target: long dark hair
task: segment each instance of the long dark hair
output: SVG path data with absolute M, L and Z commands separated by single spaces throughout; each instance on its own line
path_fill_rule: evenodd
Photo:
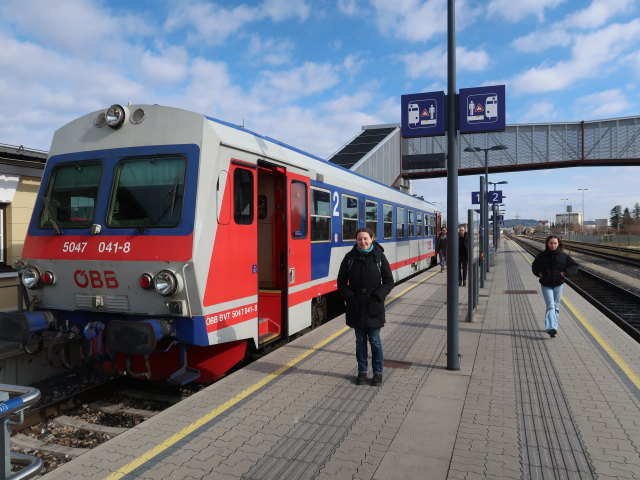
M 545 241 L 545 250 L 550 250 L 548 244 L 550 239 L 557 239 L 558 241 L 558 247 L 557 251 L 563 251 L 564 247 L 561 238 L 557 236 L 552 234 L 547 237 Z

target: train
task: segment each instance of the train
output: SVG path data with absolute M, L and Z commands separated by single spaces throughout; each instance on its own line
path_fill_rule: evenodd
M 168 106 L 116 104 L 70 121 L 55 132 L 21 256 L 13 262 L 23 287 L 26 308 L 0 314 L 0 340 L 33 345 L 47 331 L 49 361 L 68 366 L 88 365 L 112 373 L 178 384 L 215 381 L 251 354 L 279 340 L 298 335 L 326 321 L 328 309 L 337 299 L 336 277 L 343 256 L 354 244 L 357 229 L 371 227 L 390 262 L 396 282 L 433 266 L 436 260 L 435 244 L 441 214 L 426 201 L 377 182 L 284 143 L 233 124 L 201 114 Z

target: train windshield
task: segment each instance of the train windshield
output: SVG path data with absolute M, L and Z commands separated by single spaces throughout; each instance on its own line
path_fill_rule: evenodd
M 98 163 L 63 164 L 54 169 L 43 202 L 43 207 L 40 219 L 40 228 L 53 228 L 59 235 L 62 228 L 86 228 L 93 223 L 96 202 L 102 171 L 102 165 Z
M 117 228 L 129 228 L 133 227 L 143 230 L 149 227 L 170 227 L 177 226 L 181 219 L 183 202 L 186 161 L 185 157 L 173 157 L 149 157 L 125 159 L 118 165 L 107 217 L 107 226 Z

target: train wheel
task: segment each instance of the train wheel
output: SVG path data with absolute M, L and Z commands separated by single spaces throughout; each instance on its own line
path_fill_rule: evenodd
M 312 328 L 315 328 L 326 322 L 327 318 L 327 299 L 325 295 L 320 296 L 312 299 L 311 309 L 312 319 Z

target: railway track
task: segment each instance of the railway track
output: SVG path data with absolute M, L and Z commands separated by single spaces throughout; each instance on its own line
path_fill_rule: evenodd
M 640 269 L 640 250 L 592 243 L 563 240 L 566 250 L 576 252 L 587 254 L 596 257 L 633 267 Z M 544 238 L 536 236 L 527 236 L 526 239 L 544 244 Z
M 14 428 L 11 443 L 12 450 L 36 456 L 42 459 L 44 466 L 43 473 L 51 471 L 68 461 L 120 434 L 203 388 L 202 384 L 183 387 L 176 387 L 132 380 L 121 377 L 105 380 L 97 384 L 80 378 L 74 379 L 62 378 L 58 381 L 48 381 L 47 385 L 39 386 L 43 394 L 41 402 L 24 413 L 24 422 Z
M 640 296 L 631 291 L 581 267 L 578 273 L 566 279 L 567 283 L 634 339 L 640 343 Z M 526 251 L 534 256 L 543 249 L 516 237 L 509 237 Z

